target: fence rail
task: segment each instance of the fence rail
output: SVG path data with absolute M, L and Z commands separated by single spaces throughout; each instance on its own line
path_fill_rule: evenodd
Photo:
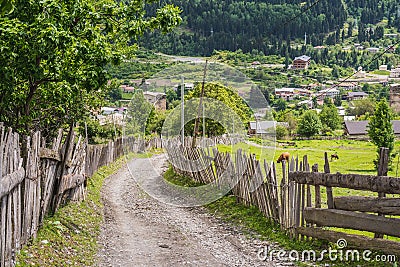
M 160 138 L 147 141 L 130 137 L 121 138 L 102 145 L 88 145 L 84 138 L 76 136 L 72 128 L 66 136 L 60 131 L 49 147 L 42 138 L 39 131 L 21 141 L 19 135 L 10 129 L 6 129 L 0 124 L 0 266 L 13 266 L 16 252 L 31 238 L 35 236 L 46 215 L 53 213 L 62 205 L 68 201 L 79 201 L 85 198 L 86 180 L 99 168 L 110 163 L 127 152 L 137 152 L 144 151 L 150 147 L 163 147 Z
M 236 151 L 234 159 L 229 153 L 221 153 L 214 147 L 212 154 L 207 150 L 180 146 L 180 142 L 170 142 L 166 147 L 169 158 L 175 171 L 181 174 L 187 175 L 199 182 L 212 183 L 216 185 L 227 183 L 226 177 L 230 177 L 229 183 L 232 187 L 232 193 L 241 204 L 255 206 L 269 219 L 280 224 L 282 230 L 286 231 L 292 238 L 301 239 L 305 237 L 324 239 L 334 242 L 341 238 L 345 238 L 351 247 L 376 250 L 381 250 L 385 252 L 400 255 L 400 242 L 382 239 L 383 234 L 394 237 L 400 237 L 400 218 L 388 218 L 384 215 L 400 215 L 400 197 L 387 197 L 386 194 L 400 194 L 400 179 L 393 177 L 387 177 L 387 155 L 381 153 L 381 159 L 379 176 L 367 175 L 331 173 L 327 153 L 325 155 L 324 173 L 319 173 L 317 163 L 310 167 L 307 156 L 282 162 L 282 177 L 277 177 L 275 163 L 261 162 L 252 155 L 247 155 L 240 149 Z M 348 196 L 334 197 L 334 187 L 346 188 L 366 191 L 380 194 L 376 197 L 366 197 Z M 375 239 L 364 236 L 347 234 L 342 232 L 334 231 L 334 228 L 353 229 L 375 233 Z M 325 198 L 321 192 L 325 192 Z

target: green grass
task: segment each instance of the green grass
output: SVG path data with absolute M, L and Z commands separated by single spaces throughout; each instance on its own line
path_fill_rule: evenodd
M 122 92 L 122 99 L 125 100 L 132 100 L 133 96 L 133 93 L 128 93 Z
M 262 160 L 267 159 L 267 161 L 276 160 L 282 152 L 289 152 L 293 156 L 302 159 L 304 155 L 308 155 L 308 161 L 311 167 L 314 163 L 318 163 L 319 169 L 321 172 L 323 170 L 324 160 L 324 152 L 328 152 L 328 157 L 336 151 L 339 156 L 339 160 L 330 161 L 330 169 L 332 173 L 340 172 L 341 173 L 376 174 L 373 162 L 377 155 L 375 145 L 368 141 L 344 140 L 298 140 L 290 142 L 295 142 L 295 146 L 277 146 L 275 152 L 273 149 L 263 148 L 251 145 L 241 143 L 231 147 L 232 146 L 219 145 L 218 148 L 220 152 L 228 152 L 235 153 L 240 148 L 248 154 L 250 153 L 255 154 L 257 158 Z M 388 172 L 390 176 L 395 176 L 397 167 L 397 157 L 393 161 L 392 170 Z M 398 151 L 400 148 L 400 143 L 396 141 L 394 151 Z M 276 168 L 279 175 L 280 173 L 280 168 Z M 397 172 L 400 173 L 400 168 Z
M 381 75 L 385 75 L 389 76 L 390 75 L 390 71 L 382 70 L 375 70 L 371 72 L 372 74 Z
M 193 180 L 192 178 L 185 176 L 176 174 L 171 166 L 170 166 L 166 172 L 164 174 L 164 179 L 169 182 L 176 185 L 186 187 L 195 187 L 200 186 L 203 184 Z
M 17 266 L 90 266 L 96 264 L 96 254 L 98 250 L 97 238 L 100 233 L 100 228 L 103 221 L 103 206 L 100 193 L 103 183 L 106 178 L 114 173 L 127 162 L 124 156 L 109 165 L 100 168 L 92 177 L 88 179 L 87 194 L 85 201 L 78 203 L 69 203 L 58 210 L 53 216 L 45 218 L 42 226 L 39 230 L 36 238 L 22 248 L 19 254 L 17 254 Z M 141 154 L 131 154 L 127 156 L 128 159 L 134 157 L 148 157 L 150 153 L 143 153 Z

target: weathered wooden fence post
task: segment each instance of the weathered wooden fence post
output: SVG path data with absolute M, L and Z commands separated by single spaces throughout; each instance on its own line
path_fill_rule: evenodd
M 327 202 L 328 207 L 329 209 L 333 209 L 334 207 L 333 195 L 332 188 L 331 186 L 326 186 Z M 324 172 L 326 173 L 330 173 L 330 169 L 327 152 L 325 152 L 324 155 L 325 164 L 324 165 Z
M 378 168 L 377 172 L 378 176 L 387 176 L 389 160 L 389 148 L 381 147 L 379 151 L 379 159 Z M 383 198 L 387 195 L 383 192 L 378 192 L 378 197 Z M 383 234 L 375 233 L 374 236 L 376 238 L 383 238 Z M 378 213 L 379 216 L 383 216 L 384 218 L 384 215 L 380 213 Z

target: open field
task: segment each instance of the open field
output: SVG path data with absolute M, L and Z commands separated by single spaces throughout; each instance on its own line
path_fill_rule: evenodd
M 331 172 L 367 174 L 376 175 L 377 172 L 374 167 L 373 161 L 376 157 L 376 148 L 370 141 L 340 140 L 300 140 L 294 142 L 295 146 L 277 146 L 274 157 L 275 161 L 282 152 L 289 152 L 292 156 L 301 158 L 307 154 L 310 166 L 317 162 L 321 173 L 324 165 L 324 152 L 328 152 L 328 156 L 336 152 L 340 156 L 338 160 L 329 161 Z M 257 158 L 262 160 L 271 158 L 270 154 L 272 150 L 269 148 L 263 148 L 259 145 L 255 144 L 245 144 L 241 143 L 232 147 L 222 145 L 218 146 L 219 151 L 224 152 L 234 152 L 240 148 L 248 154 L 250 153 L 255 154 Z M 377 193 L 343 188 L 333 188 L 333 196 L 349 196 L 353 195 L 364 196 L 377 196 Z M 392 161 L 392 167 L 387 176 L 397 177 L 400 173 L 399 155 L 396 155 Z M 346 229 L 331 228 L 331 230 L 342 231 L 351 234 L 361 234 L 369 237 L 373 237 L 373 233 L 361 231 Z M 322 207 L 327 207 L 326 198 L 326 188 L 321 186 L 321 201 Z M 275 171 L 277 171 L 278 179 L 282 179 L 282 169 L 279 163 Z M 393 153 L 400 151 L 400 142 L 397 140 Z M 392 240 L 400 240 L 399 238 L 384 236 Z
M 275 161 L 282 152 L 289 152 L 292 156 L 300 158 L 307 154 L 308 158 L 308 162 L 312 165 L 318 163 L 320 171 L 323 169 L 324 161 L 324 152 L 328 152 L 328 156 L 336 152 L 340 156 L 338 160 L 330 161 L 330 166 L 331 172 L 369 174 L 376 174 L 376 170 L 374 168 L 373 161 L 376 157 L 376 147 L 370 141 L 342 140 L 299 140 L 294 142 L 295 146 L 277 146 L 274 157 Z M 236 150 L 240 148 L 247 153 L 251 153 L 255 154 L 257 158 L 262 160 L 267 159 L 268 161 L 272 158 L 273 149 L 269 148 L 263 148 L 256 144 L 238 144 L 232 147 L 223 145 L 219 145 L 218 148 L 221 152 L 225 152 L 229 151 L 235 153 Z M 396 173 L 400 175 L 400 163 L 397 169 L 398 155 L 393 159 L 392 168 L 389 172 L 388 176 L 396 176 Z M 398 152 L 400 149 L 400 142 L 396 142 L 394 152 Z M 280 173 L 280 168 L 276 168 L 279 175 Z

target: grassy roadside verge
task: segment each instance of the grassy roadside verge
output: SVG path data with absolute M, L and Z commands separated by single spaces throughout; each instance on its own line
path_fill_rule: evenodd
M 117 160 L 108 166 L 101 167 L 92 177 L 88 179 L 87 192 L 87 198 L 82 203 L 71 203 L 59 209 L 54 215 L 45 219 L 41 228 L 38 232 L 37 237 L 27 245 L 23 247 L 17 257 L 17 261 L 16 266 L 90 266 L 96 263 L 96 254 L 98 250 L 97 238 L 100 233 L 100 228 L 103 221 L 103 205 L 101 201 L 101 189 L 106 178 L 115 173 L 126 163 L 126 158 L 122 157 Z M 148 157 L 150 154 L 130 154 L 127 158 L 142 157 Z
M 300 241 L 291 239 L 280 229 L 279 225 L 272 223 L 259 211 L 257 207 L 253 206 L 248 207 L 242 204 L 238 203 L 233 195 L 227 195 L 220 199 L 205 206 L 207 210 L 221 220 L 238 228 L 245 234 L 249 236 L 254 236 L 262 240 L 267 240 L 278 243 L 280 248 L 284 249 L 286 252 L 295 251 L 300 252 L 307 250 L 312 250 L 317 252 L 317 256 L 323 250 L 331 248 L 334 250 L 337 245 L 318 240 L 308 241 Z M 300 266 L 368 266 L 372 267 L 385 266 L 393 266 L 397 267 L 396 263 L 375 262 L 371 261 L 363 261 L 360 257 L 360 261 L 342 261 L 338 260 L 334 261 L 325 260 L 320 262 L 296 262 Z M 191 178 L 175 174 L 170 166 L 163 178 L 171 183 L 182 186 L 199 186 Z M 381 254 L 375 253 L 370 258 Z

